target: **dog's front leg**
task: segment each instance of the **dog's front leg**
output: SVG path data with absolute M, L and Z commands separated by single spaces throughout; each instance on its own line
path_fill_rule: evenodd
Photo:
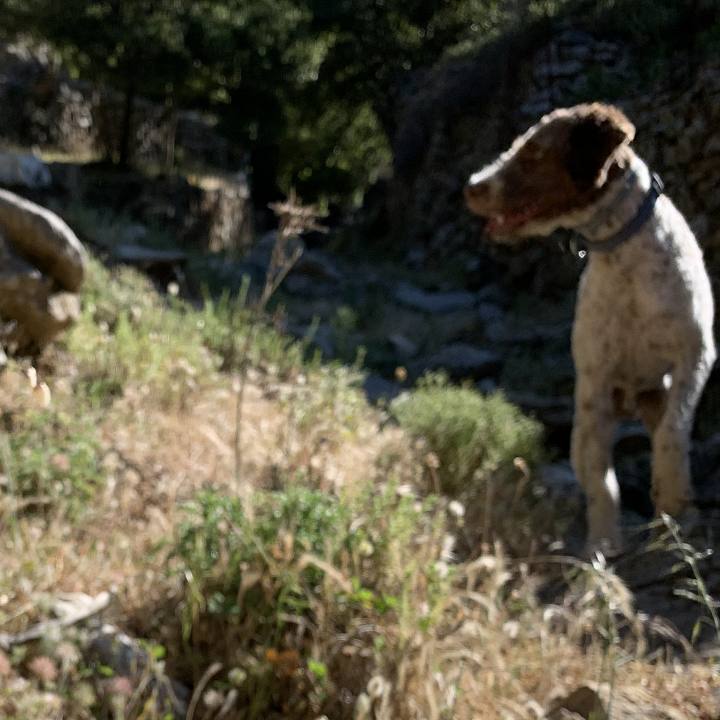
M 686 357 L 672 369 L 672 385 L 669 391 L 666 410 L 652 437 L 653 452 L 652 465 L 652 493 L 656 514 L 666 513 L 677 518 L 692 502 L 692 492 L 689 461 L 690 436 L 695 410 L 715 359 L 715 350 L 710 346 L 703 349 L 691 357 Z
M 606 385 L 597 388 L 579 378 L 576 388 L 575 397 L 575 415 L 571 443 L 571 460 L 577 478 L 586 493 L 588 529 L 587 554 L 591 555 L 596 551 L 600 551 L 608 557 L 620 553 L 622 546 L 619 522 L 619 489 L 612 461 L 612 452 L 615 424 L 611 395 Z

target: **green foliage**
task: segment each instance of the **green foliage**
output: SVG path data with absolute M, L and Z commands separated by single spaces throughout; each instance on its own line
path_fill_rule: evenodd
M 257 318 L 256 314 L 247 304 L 247 280 L 236 296 L 232 296 L 228 290 L 224 290 L 216 300 L 206 292 L 203 307 L 197 312 L 197 325 L 204 345 L 220 358 L 222 370 L 237 370 L 243 361 L 243 351 L 247 351 L 245 361 L 252 366 L 272 369 L 274 373 L 286 377 L 304 366 L 307 352 L 306 343 L 296 341 L 283 335 Z
M 98 488 L 101 481 L 99 436 L 92 417 L 88 415 L 71 415 L 55 408 L 42 411 L 34 411 L 15 419 L 15 426 L 9 437 L 9 458 L 5 459 L 9 467 L 1 466 L 5 455 L 0 454 L 0 467 L 9 479 L 6 489 L 21 499 L 29 508 L 54 509 L 61 507 L 66 514 L 76 515 L 82 512 Z
M 298 488 L 282 494 L 260 496 L 256 510 L 259 520 L 253 524 L 248 520 L 238 499 L 209 491 L 201 494 L 185 508 L 187 519 L 180 529 L 176 553 L 190 572 L 196 586 L 190 595 L 200 599 L 201 605 L 190 605 L 185 608 L 195 614 L 202 609 L 211 615 L 234 616 L 247 613 L 272 636 L 276 628 L 276 614 L 305 612 L 309 602 L 303 588 L 316 586 L 322 575 L 313 564 L 294 572 L 291 563 L 296 562 L 303 552 L 324 556 L 326 543 L 337 541 L 340 528 L 347 520 L 346 511 L 325 494 Z M 261 593 L 243 597 L 239 592 L 245 575 L 257 571 L 259 566 L 262 572 L 277 571 L 277 584 L 270 599 Z M 192 624 L 192 617 L 186 619 L 188 632 Z
M 343 662 L 334 649 L 338 635 L 354 636 L 370 652 L 375 638 L 382 638 L 386 656 L 401 655 L 411 637 L 434 626 L 449 590 L 448 572 L 436 569 L 442 561 L 445 520 L 434 498 L 421 503 L 390 485 L 378 488 L 369 485 L 351 497 L 338 497 L 292 484 L 285 491 L 260 493 L 255 497 L 252 521 L 238 499 L 216 491 L 204 491 L 187 504 L 171 556 L 174 570 L 184 579 L 184 594 L 181 606 L 185 640 L 196 654 L 199 668 L 214 660 L 240 665 L 241 691 L 253 697 L 247 717 L 266 717 L 270 708 L 290 701 L 302 683 L 315 685 L 315 693 L 309 693 L 310 704 L 292 716 L 311 717 L 323 709 L 321 688 L 332 682 Z M 277 682 L 278 660 L 284 658 L 293 665 L 291 688 Z M 359 681 L 368 670 L 364 662 L 354 669 Z M 388 622 L 397 630 L 385 636 L 381 628 Z
M 542 431 L 539 422 L 525 416 L 499 393 L 486 397 L 467 387 L 450 386 L 442 375 L 429 375 L 422 380 L 415 391 L 399 398 L 392 404 L 392 411 L 402 426 L 414 435 L 424 438 L 439 461 L 439 474 L 443 490 L 452 494 L 476 490 L 491 474 L 511 468 L 517 456 L 532 465 L 542 457 Z
M 147 279 L 126 267 L 112 273 L 93 260 L 90 265 L 83 296 L 83 311 L 80 319 L 65 338 L 66 345 L 77 361 L 79 371 L 77 381 L 80 388 L 91 397 L 101 402 L 115 394 L 120 394 L 126 384 L 133 383 L 145 392 L 153 392 L 163 404 L 182 404 L 188 395 L 204 379 L 212 376 L 217 364 L 216 359 L 202 343 L 195 312 L 182 302 L 174 306 L 164 305 Z
M 62 340 L 77 362 L 78 372 L 75 382 L 82 394 L 101 404 L 110 401 L 130 384 L 144 393 L 152 393 L 162 405 L 182 405 L 192 392 L 213 379 L 217 370 L 237 371 L 243 363 L 283 378 L 306 372 L 317 373 L 318 397 L 327 400 L 330 393 L 357 383 L 357 372 L 333 366 L 320 368 L 316 357 L 308 357 L 307 342 L 296 341 L 280 333 L 247 305 L 245 288 L 236 297 L 225 291 L 217 300 L 208 295 L 200 308 L 174 297 L 162 297 L 144 275 L 128 267 L 106 268 L 91 256 L 82 293 L 83 310 L 81 317 Z M 308 401 L 306 409 L 310 414 L 317 405 Z
M 306 199 L 348 205 L 357 203 L 369 185 L 389 171 L 399 105 L 414 82 L 416 70 L 431 67 L 449 56 L 472 53 L 503 33 L 528 32 L 544 19 L 564 15 L 601 33 L 623 37 L 644 59 L 640 71 L 651 76 L 681 49 L 698 58 L 720 48 L 720 10 L 715 0 L 696 0 L 686 3 L 669 0 L 599 0 L 593 4 L 575 0 L 454 0 L 440 3 L 423 0 L 225 0 L 90 2 L 72 0 L 59 4 L 50 0 L 0 0 L 5 36 L 21 34 L 53 45 L 77 76 L 112 86 L 126 96 L 124 126 L 128 136 L 133 97 L 148 96 L 169 108 L 193 108 L 214 113 L 223 132 L 249 157 L 255 197 L 260 205 L 295 186 Z M 608 86 L 599 69 L 590 85 L 614 97 L 620 90 Z M 116 148 L 116 157 L 127 153 L 127 149 Z

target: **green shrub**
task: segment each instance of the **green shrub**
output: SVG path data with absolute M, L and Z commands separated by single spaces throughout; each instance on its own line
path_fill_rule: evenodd
M 305 364 L 306 344 L 283 335 L 262 321 L 247 304 L 248 283 L 246 281 L 235 298 L 225 289 L 216 300 L 206 293 L 203 306 L 198 312 L 197 323 L 201 329 L 202 341 L 208 349 L 220 357 L 222 370 L 237 370 L 244 360 L 252 366 L 270 368 L 282 376 L 286 376 L 299 369 Z M 242 357 L 244 349 L 248 352 L 246 358 Z
M 473 490 L 491 474 L 512 467 L 515 457 L 523 458 L 531 466 L 542 457 L 542 429 L 538 422 L 526 416 L 499 393 L 484 397 L 469 387 L 449 386 L 442 376 L 430 375 L 420 382 L 416 390 L 397 399 L 392 405 L 392 411 L 402 426 L 415 436 L 424 438 L 439 461 L 438 474 L 444 491 L 453 494 Z
M 422 502 L 390 485 L 381 488 L 368 486 L 350 497 L 342 498 L 295 485 L 281 492 L 262 492 L 255 497 L 253 519 L 249 520 L 238 499 L 213 491 L 204 491 L 185 507 L 185 520 L 180 526 L 172 554 L 174 570 L 183 580 L 184 591 L 180 606 L 185 640 L 195 664 L 191 670 L 198 673 L 217 659 L 244 677 L 241 691 L 247 693 L 247 718 L 268 717 L 271 710 L 282 706 L 295 718 L 314 717 L 325 710 L 323 703 L 329 683 L 346 682 L 351 662 L 354 692 L 363 689 L 378 663 L 399 662 L 418 633 L 424 634 L 437 622 L 449 589 L 448 568 L 439 569 L 445 553 L 445 513 L 438 511 L 439 501 L 432 498 Z M 360 653 L 354 660 L 337 653 L 337 637 L 355 638 L 353 644 Z M 292 659 L 292 682 L 278 683 L 278 658 Z M 382 660 L 374 655 L 378 646 L 383 645 Z
M 83 310 L 97 324 L 113 328 L 121 315 L 135 314 L 145 311 L 159 311 L 164 303 L 149 278 L 135 269 L 125 266 L 119 266 L 109 270 L 95 257 L 91 255 L 87 259 L 85 279 L 82 288 Z

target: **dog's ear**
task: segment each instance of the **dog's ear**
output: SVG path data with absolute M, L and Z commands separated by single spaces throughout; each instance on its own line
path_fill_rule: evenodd
M 579 106 L 573 114 L 568 141 L 566 165 L 571 178 L 578 188 L 584 191 L 599 187 L 605 182 L 610 165 L 618 150 L 631 142 L 635 134 L 635 127 L 621 111 L 612 106 L 595 103 L 590 105 Z

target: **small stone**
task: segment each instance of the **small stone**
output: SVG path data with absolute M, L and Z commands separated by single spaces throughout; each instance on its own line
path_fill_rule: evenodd
M 54 661 L 50 658 L 46 656 L 37 656 L 29 663 L 28 668 L 31 673 L 39 680 L 44 683 L 52 683 L 58 678 L 58 670 Z
M 12 667 L 7 655 L 0 650 L 0 677 L 8 677 L 12 671 Z
M 387 338 L 396 353 L 404 358 L 412 358 L 418 353 L 418 345 L 400 333 L 393 333 Z
M 474 307 L 476 303 L 476 295 L 463 291 L 432 292 L 423 290 L 408 283 L 402 283 L 395 292 L 395 300 L 403 305 L 412 309 L 430 314 L 441 314 Z
M 419 375 L 428 370 L 445 370 L 450 375 L 457 378 L 468 377 L 480 378 L 497 372 L 502 364 L 502 358 L 495 352 L 464 343 L 457 342 L 446 346 L 433 355 L 413 363 L 412 370 L 414 375 Z

